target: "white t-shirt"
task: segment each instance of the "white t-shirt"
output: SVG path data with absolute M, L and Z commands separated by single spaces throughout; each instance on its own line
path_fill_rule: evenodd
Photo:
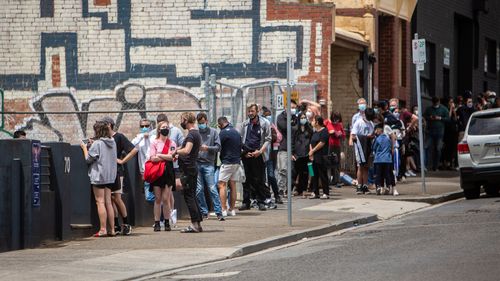
M 372 122 L 371 121 L 367 121 L 363 118 L 359 118 L 354 124 L 352 129 L 351 132 L 352 135 L 360 135 L 367 136 L 373 134 L 374 130 L 374 126 Z
M 141 133 L 136 136 L 132 141 L 132 143 L 138 151 L 138 163 L 141 175 L 142 174 L 144 173 L 145 163 L 147 160 L 149 156 L 150 142 L 151 144 L 150 138 L 154 138 L 156 136 L 150 134 L 149 137 L 144 138 L 144 134 Z

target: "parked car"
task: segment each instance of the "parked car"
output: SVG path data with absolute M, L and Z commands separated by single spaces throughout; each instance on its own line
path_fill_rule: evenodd
M 495 196 L 499 195 L 500 185 L 500 109 L 491 109 L 473 113 L 467 125 L 464 137 L 458 144 L 458 157 L 460 176 L 460 182 L 466 199 L 474 199 L 479 197 L 481 186 L 488 195 Z

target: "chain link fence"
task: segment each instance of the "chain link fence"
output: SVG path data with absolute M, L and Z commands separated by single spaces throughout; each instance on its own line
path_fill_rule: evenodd
M 136 84 L 129 84 L 118 89 L 110 96 L 103 96 L 91 98 L 80 97 L 76 91 L 69 89 L 53 89 L 31 100 L 29 105 L 32 110 L 16 111 L 9 108 L 2 108 L 2 131 L 1 138 L 11 138 L 11 134 L 16 130 L 24 130 L 29 138 L 40 140 L 44 142 L 51 141 L 62 141 L 74 144 L 78 144 L 82 140 L 93 136 L 93 126 L 96 121 L 106 116 L 113 118 L 116 124 L 116 129 L 132 140 L 139 132 L 139 121 L 145 117 L 155 123 L 156 118 L 159 113 L 166 113 L 172 125 L 179 126 L 181 113 L 187 111 L 196 113 L 208 110 L 202 108 L 199 100 L 195 95 L 183 88 L 172 86 L 166 86 L 145 88 L 144 86 Z

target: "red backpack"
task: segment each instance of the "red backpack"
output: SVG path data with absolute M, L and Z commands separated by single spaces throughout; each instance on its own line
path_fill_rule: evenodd
M 144 179 L 145 181 L 151 183 L 155 181 L 161 177 L 165 171 L 165 165 L 166 165 L 165 161 L 154 162 L 150 160 L 145 161 Z M 163 154 L 167 154 L 170 146 L 170 139 L 167 139 L 163 148 L 162 153 Z

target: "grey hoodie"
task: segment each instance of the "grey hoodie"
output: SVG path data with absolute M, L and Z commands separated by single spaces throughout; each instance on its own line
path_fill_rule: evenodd
M 116 179 L 117 171 L 117 159 L 116 144 L 113 138 L 100 138 L 92 143 L 87 156 L 86 160 L 89 165 L 88 173 L 90 180 L 91 184 L 96 184 L 98 185 L 114 183 Z

